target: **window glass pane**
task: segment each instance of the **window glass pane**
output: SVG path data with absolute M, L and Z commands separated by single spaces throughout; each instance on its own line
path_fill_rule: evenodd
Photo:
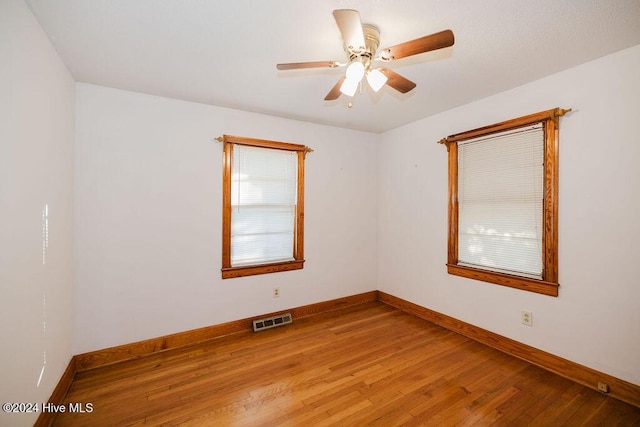
M 487 269 L 538 278 L 542 278 L 543 196 L 544 148 L 544 131 L 541 123 L 537 125 L 463 142 L 458 145 L 458 201 L 459 205 L 458 258 L 460 264 L 475 266 Z
M 235 145 L 233 155 L 231 194 L 231 266 L 262 264 L 271 262 L 293 260 L 294 237 L 297 196 L 297 154 L 291 151 Z

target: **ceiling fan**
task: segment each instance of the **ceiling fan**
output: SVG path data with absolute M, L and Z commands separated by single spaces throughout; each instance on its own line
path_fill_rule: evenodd
M 277 70 L 286 70 L 312 68 L 332 68 L 348 66 L 344 75 L 340 78 L 324 99 L 328 101 L 338 99 L 343 94 L 352 97 L 365 76 L 368 83 L 375 92 L 379 91 L 385 84 L 402 93 L 406 93 L 417 87 L 415 83 L 385 67 L 374 68 L 373 61 L 389 62 L 398 59 L 451 46 L 455 43 L 452 30 L 446 30 L 403 43 L 378 51 L 380 36 L 378 28 L 369 24 L 362 24 L 358 11 L 349 9 L 340 9 L 332 11 L 341 34 L 348 60 L 343 63 L 336 61 L 321 61 L 277 64 Z

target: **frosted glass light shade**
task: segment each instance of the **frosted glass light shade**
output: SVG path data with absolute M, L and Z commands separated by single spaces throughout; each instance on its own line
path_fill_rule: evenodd
M 346 76 L 347 80 L 351 80 L 359 83 L 362 79 L 364 75 L 365 71 L 364 65 L 360 62 L 356 61 L 350 64 L 347 68 L 346 72 Z
M 342 84 L 339 91 L 346 95 L 352 97 L 355 93 L 359 84 L 359 81 L 350 79 L 347 77 Z
M 384 86 L 387 81 L 387 77 L 380 71 L 376 69 L 368 71 L 367 76 L 367 81 L 373 90 L 377 92 Z

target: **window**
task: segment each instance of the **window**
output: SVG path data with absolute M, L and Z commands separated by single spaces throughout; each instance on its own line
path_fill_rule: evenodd
M 222 279 L 298 269 L 303 269 L 304 195 L 304 161 L 306 153 L 312 151 L 303 145 L 224 135 L 222 139 L 224 147 L 223 182 L 223 226 Z
M 474 279 L 557 297 L 558 291 L 558 119 L 568 111 L 557 108 L 527 116 L 449 136 L 441 141 L 448 149 L 449 195 L 448 273 Z

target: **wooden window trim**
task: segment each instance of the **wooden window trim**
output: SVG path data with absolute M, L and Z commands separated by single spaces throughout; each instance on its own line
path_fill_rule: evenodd
M 304 169 L 306 154 L 314 150 L 304 145 L 227 135 L 223 135 L 222 139 L 224 152 L 223 157 L 223 180 L 222 245 L 222 266 L 221 271 L 223 279 L 302 269 L 304 265 Z M 297 201 L 294 236 L 294 260 L 287 261 L 235 267 L 231 266 L 231 186 L 233 145 L 241 145 L 297 152 L 298 177 L 297 182 Z
M 557 108 L 448 136 L 439 142 L 447 146 L 448 156 L 448 248 L 447 270 L 450 274 L 557 297 L 559 288 L 558 277 L 558 158 L 559 118 L 571 110 Z M 458 265 L 458 156 L 457 152 L 458 142 L 525 126 L 541 122 L 543 123 L 545 135 L 544 146 L 544 173 L 543 182 L 544 190 L 543 213 L 543 272 L 541 280 L 490 271 L 473 267 Z

